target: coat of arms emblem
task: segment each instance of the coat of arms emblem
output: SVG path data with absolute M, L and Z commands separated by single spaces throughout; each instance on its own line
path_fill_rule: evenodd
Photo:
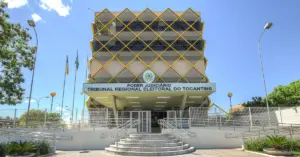
M 153 82 L 155 78 L 155 74 L 150 70 L 146 70 L 143 74 L 143 79 L 145 83 L 153 83 Z

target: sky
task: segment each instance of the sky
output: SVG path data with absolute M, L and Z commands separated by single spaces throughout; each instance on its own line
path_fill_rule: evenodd
M 91 24 L 95 14 L 87 8 L 100 11 L 106 8 L 112 11 L 121 11 L 126 8 L 136 12 L 149 8 L 154 11 L 163 11 L 168 8 L 178 11 L 184 11 L 189 8 L 201 13 L 201 20 L 205 22 L 204 33 L 203 37 L 207 42 L 205 52 L 208 62 L 206 73 L 212 83 L 216 83 L 217 90 L 211 97 L 212 101 L 224 108 L 229 108 L 228 92 L 233 92 L 232 104 L 236 105 L 249 100 L 255 96 L 264 96 L 264 88 L 258 50 L 258 39 L 266 23 L 273 22 L 273 27 L 265 33 L 261 41 L 261 49 L 268 94 L 278 85 L 286 85 L 300 78 L 300 51 L 299 47 L 300 41 L 300 0 L 294 0 L 223 0 L 187 0 L 183 1 L 175 0 L 118 0 L 110 1 L 88 0 L 5 0 L 10 5 L 6 10 L 10 15 L 10 22 L 21 23 L 23 27 L 28 27 L 26 20 L 31 19 L 36 21 L 39 43 L 32 97 L 37 98 L 48 96 L 50 92 L 56 92 L 58 96 L 54 97 L 54 109 L 60 106 L 62 101 L 62 94 L 66 55 L 69 55 L 70 74 L 67 76 L 64 106 L 72 106 L 76 51 L 79 50 L 79 68 L 77 77 L 75 101 L 75 108 L 82 109 L 83 105 L 82 85 L 85 80 L 86 58 L 91 56 L 89 42 L 92 38 Z M 0 115 L 13 111 L 3 109 L 27 109 L 27 100 L 16 106 L 0 106 Z M 26 81 L 22 86 L 27 90 L 25 95 L 29 95 L 31 72 L 24 69 L 24 76 Z M 43 99 L 40 103 L 40 109 L 49 108 L 51 100 Z M 31 108 L 37 108 L 37 103 L 33 102 Z M 30 44 L 35 45 L 34 37 Z M 29 33 L 34 36 L 32 29 Z

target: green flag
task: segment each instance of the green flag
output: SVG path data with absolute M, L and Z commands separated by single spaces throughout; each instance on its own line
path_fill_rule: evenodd
M 78 49 L 77 51 L 77 55 L 75 63 L 76 65 L 76 69 L 77 71 L 79 67 L 78 54 Z
M 68 56 L 67 54 L 66 61 L 66 66 L 65 73 L 68 74 L 69 74 L 69 70 L 68 61 Z

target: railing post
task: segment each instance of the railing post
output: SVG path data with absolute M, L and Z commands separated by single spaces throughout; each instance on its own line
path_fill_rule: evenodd
M 16 126 L 16 119 L 17 109 L 15 107 L 14 113 L 13 126 L 14 129 Z
M 132 111 L 130 111 L 130 127 L 132 130 Z
M 245 137 L 244 133 L 242 133 L 242 137 L 243 141 L 242 149 L 244 150 L 245 141 Z
M 218 120 L 216 108 L 215 109 L 215 116 L 216 122 L 216 126 L 218 126 Z
M 222 126 L 222 119 L 221 110 L 219 108 L 219 118 L 220 126 Z
M 235 125 L 234 119 L 233 118 L 233 122 L 234 132 L 236 130 Z
M 78 131 L 80 131 L 81 123 L 79 119 L 78 122 Z
M 44 128 L 46 128 L 47 115 L 47 109 L 45 109 L 44 118 Z
M 280 121 L 281 125 L 283 123 L 282 112 L 280 107 L 278 107 L 278 108 L 280 115 L 280 119 L 281 123 Z
M 253 126 L 252 117 L 251 109 L 252 108 L 248 107 L 249 112 L 249 116 L 250 126 L 252 127 Z
M 108 127 L 108 123 L 109 115 L 108 108 L 106 108 L 106 127 Z
M 291 123 L 291 129 L 289 129 L 289 131 L 291 139 L 293 138 L 292 133 L 293 135 L 292 125 Z
M 76 108 L 75 121 L 77 123 L 78 118 L 77 120 L 78 116 L 78 108 Z
M 54 132 L 53 139 L 53 153 L 57 152 L 56 151 L 56 137 Z

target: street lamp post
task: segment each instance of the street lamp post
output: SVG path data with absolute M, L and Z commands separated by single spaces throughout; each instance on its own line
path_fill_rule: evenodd
M 50 113 L 52 113 L 53 102 L 53 98 L 57 95 L 56 94 L 55 92 L 51 92 L 50 94 L 51 98 L 52 96 L 51 103 Z
M 259 40 L 258 41 L 258 50 L 260 58 L 261 69 L 262 71 L 262 75 L 264 83 L 264 87 L 266 99 L 266 104 L 267 108 L 268 116 L 269 125 L 271 125 L 270 113 L 268 100 L 267 95 L 268 97 L 267 91 L 265 78 L 263 65 L 261 52 L 260 47 L 260 42 L 263 35 L 265 31 L 271 28 L 272 27 L 272 23 L 270 22 L 268 22 L 264 27 L 264 29 L 260 36 Z
M 29 20 L 27 21 L 30 27 L 32 27 L 35 33 L 36 40 L 36 44 L 34 58 L 34 62 L 32 72 L 33 70 L 32 75 L 30 90 L 29 98 L 28 107 L 27 111 L 25 125 L 26 123 L 26 129 L 28 126 L 28 120 L 30 107 L 31 101 L 32 91 L 34 79 L 35 69 L 36 62 L 38 49 L 38 38 L 37 33 L 35 28 L 36 26 L 33 20 Z
M 229 97 L 230 103 L 230 110 L 232 110 L 232 100 L 231 102 L 232 93 L 230 91 L 227 96 Z
M 42 97 L 38 99 L 34 98 L 31 98 L 31 99 L 36 101 L 38 106 L 37 107 L 39 110 L 39 106 L 40 104 L 39 103 L 42 99 L 47 98 L 48 99 L 50 97 L 46 96 L 44 97 Z M 30 99 L 30 97 L 26 97 L 29 99 Z

